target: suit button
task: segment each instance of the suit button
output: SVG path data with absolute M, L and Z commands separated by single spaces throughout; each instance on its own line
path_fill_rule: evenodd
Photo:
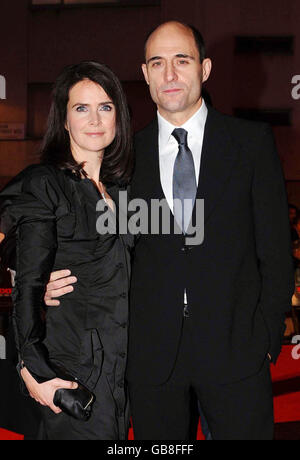
M 127 297 L 127 293 L 123 293 L 119 295 L 121 296 L 120 297 L 124 299 L 128 298 Z
M 119 356 L 123 359 L 127 358 L 126 357 L 126 353 L 120 353 Z
M 124 268 L 124 264 L 123 263 L 119 263 L 118 265 L 117 263 L 117 269 L 123 269 Z
M 128 328 L 127 327 L 127 323 L 124 323 L 120 326 L 124 329 Z
M 121 381 L 118 385 L 119 388 L 124 388 L 124 383 L 122 382 Z

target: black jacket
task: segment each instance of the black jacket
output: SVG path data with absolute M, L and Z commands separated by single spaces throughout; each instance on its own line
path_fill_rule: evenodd
M 16 286 L 13 293 L 15 327 L 20 358 L 32 374 L 40 381 L 56 377 L 50 363 L 63 365 L 68 371 L 92 389 L 101 373 L 104 353 L 111 368 L 106 370 L 115 374 L 116 381 L 124 381 L 127 348 L 128 322 L 128 294 L 130 274 L 130 251 L 133 244 L 133 236 L 115 234 L 99 235 L 96 230 L 96 221 L 99 216 L 96 212 L 96 204 L 102 198 L 93 183 L 87 179 L 79 180 L 74 174 L 48 166 L 36 165 L 28 168 L 9 184 L 0 195 L 1 207 L 1 231 L 8 235 L 16 233 Z M 61 307 L 48 308 L 45 323 L 42 315 L 45 287 L 53 270 L 69 269 L 78 280 L 73 292 L 60 299 Z M 107 189 L 118 207 L 118 186 L 113 186 Z
M 209 107 L 204 137 L 199 184 L 197 197 L 205 200 L 205 235 L 203 245 L 186 247 L 183 235 L 142 235 L 136 246 L 132 274 L 130 313 L 129 356 L 127 376 L 130 381 L 157 384 L 165 382 L 169 377 L 176 358 L 180 337 L 183 318 L 183 291 L 187 289 L 194 348 L 193 358 L 199 371 L 199 378 L 222 383 L 232 382 L 257 373 L 269 352 L 275 362 L 279 354 L 283 338 L 285 311 L 289 309 L 294 287 L 288 212 L 284 181 L 271 130 L 267 125 L 244 121 L 223 115 Z M 131 189 L 131 198 L 141 198 L 150 203 L 151 199 L 163 199 L 164 195 L 160 181 L 158 146 L 158 125 L 156 120 L 136 136 L 136 168 Z

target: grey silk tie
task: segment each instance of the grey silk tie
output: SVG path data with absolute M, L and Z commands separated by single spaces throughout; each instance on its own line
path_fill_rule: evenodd
M 188 146 L 187 141 L 188 132 L 181 128 L 176 128 L 172 134 L 179 144 L 179 151 L 175 161 L 173 176 L 173 188 L 174 210 L 174 216 L 178 224 L 184 233 L 187 233 L 188 227 L 190 223 L 193 211 L 197 190 L 197 186 L 194 162 L 192 154 Z

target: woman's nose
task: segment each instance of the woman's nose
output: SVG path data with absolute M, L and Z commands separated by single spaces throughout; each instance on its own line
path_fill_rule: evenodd
M 99 125 L 101 122 L 101 114 L 100 116 L 99 112 L 92 112 L 90 116 L 90 124 L 97 125 Z

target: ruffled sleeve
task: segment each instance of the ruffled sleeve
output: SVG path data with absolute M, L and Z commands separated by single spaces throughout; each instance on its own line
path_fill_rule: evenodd
M 15 286 L 13 293 L 14 312 L 13 317 L 17 344 L 20 360 L 38 381 L 45 381 L 56 377 L 49 364 L 47 350 L 43 343 L 45 336 L 45 325 L 43 319 L 44 293 L 54 264 L 57 247 L 56 219 L 55 212 L 58 197 L 54 176 L 45 168 L 40 166 L 26 171 L 5 189 L 0 195 L 1 203 L 1 231 L 7 235 L 15 234 L 16 248 L 15 267 L 16 271 Z

